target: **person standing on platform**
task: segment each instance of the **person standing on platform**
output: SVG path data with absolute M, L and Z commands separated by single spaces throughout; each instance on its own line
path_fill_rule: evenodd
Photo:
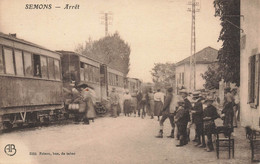
M 201 101 L 200 92 L 193 92 L 193 97 L 194 105 L 191 112 L 192 114 L 192 118 L 193 122 L 195 125 L 195 130 L 197 138 L 197 144 L 194 146 L 204 147 L 204 148 L 206 147 L 205 140 L 203 124 L 203 106 Z
M 152 88 L 150 88 L 148 93 L 147 93 L 148 107 L 150 112 L 151 118 L 152 120 L 154 117 L 154 94 Z
M 163 138 L 163 126 L 164 122 L 168 117 L 170 121 L 172 127 L 171 134 L 171 135 L 167 137 L 172 138 L 174 138 L 174 129 L 175 127 L 173 111 L 172 114 L 170 110 L 171 104 L 173 101 L 173 88 L 169 88 L 167 91 L 166 97 L 162 110 L 162 117 L 160 121 L 160 127 L 159 134 L 155 137 L 159 138 Z
M 210 97 L 207 97 L 205 101 L 206 107 L 203 112 L 203 117 L 204 127 L 205 133 L 207 137 L 207 152 L 210 152 L 214 150 L 214 149 L 212 141 L 212 134 L 214 134 L 215 126 L 215 122 L 213 121 L 219 117 L 217 110 L 212 104 L 214 102 L 214 98 Z
M 140 111 L 142 107 L 142 103 L 141 105 L 143 95 L 141 91 L 138 91 L 137 96 L 137 105 L 138 117 L 142 116 L 141 115 Z
M 90 121 L 91 119 L 93 123 L 94 121 L 94 120 L 96 117 L 96 112 L 94 106 L 94 105 L 96 102 L 96 94 L 93 88 L 89 86 L 90 87 L 85 88 L 84 90 L 85 94 L 84 95 L 86 100 L 87 110 L 86 116 Z
M 233 127 L 236 128 L 237 126 L 238 116 L 237 118 L 239 111 L 239 101 L 240 103 L 239 97 L 237 93 L 237 88 L 233 88 L 231 91 L 231 93 L 233 97 L 233 106 L 234 104 L 233 109 Z
M 119 103 L 119 96 L 117 92 L 116 94 L 116 89 L 114 88 L 112 88 L 112 92 L 110 94 L 110 102 L 111 106 L 112 116 L 116 118 L 117 116 L 117 110 Z
M 134 117 L 136 117 L 136 115 L 138 104 L 137 98 L 138 90 L 135 90 L 133 94 L 132 93 L 131 106 L 132 110 L 134 114 Z
M 141 118 L 143 119 L 146 115 L 146 110 L 148 105 L 147 104 L 147 100 L 146 95 L 145 95 L 141 93 L 139 95 L 140 97 L 139 98 L 141 99 L 140 104 L 140 110 Z
M 175 146 L 179 147 L 183 146 L 187 144 L 187 125 L 190 119 L 189 109 L 185 108 L 185 102 L 182 97 L 178 100 L 178 108 L 176 112 L 175 121 L 177 125 L 179 136 L 179 140 L 180 140 L 178 145 Z
M 234 113 L 233 109 L 234 105 L 234 100 L 233 96 L 230 91 L 230 90 L 229 86 L 228 88 L 225 88 L 225 94 L 224 109 L 222 111 L 222 115 L 223 113 L 222 117 L 224 120 L 223 125 L 229 127 L 233 128 L 233 119 Z
M 187 97 L 188 95 L 188 91 L 187 93 L 186 89 L 183 89 L 178 92 L 182 95 L 181 96 L 184 100 L 184 105 L 185 111 L 188 110 L 190 114 L 192 107 L 191 103 L 188 99 Z M 192 123 L 192 122 L 190 119 L 188 122 L 186 136 L 187 142 L 186 140 L 187 144 L 190 140 L 190 130 Z
M 126 116 L 128 116 L 129 117 L 131 113 L 131 95 L 129 94 L 129 90 L 125 90 L 125 93 L 123 97 L 123 107 L 125 115 Z
M 158 121 L 160 121 L 161 112 L 163 107 L 164 99 L 164 95 L 160 90 L 159 88 L 156 93 L 154 95 L 154 116 L 157 116 L 158 117 Z

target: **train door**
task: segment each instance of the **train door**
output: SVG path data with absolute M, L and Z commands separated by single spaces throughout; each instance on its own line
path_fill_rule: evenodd
M 100 93 L 101 97 L 101 101 L 103 99 L 107 99 L 108 95 L 108 80 L 107 73 L 108 75 L 107 70 L 107 66 L 105 64 L 101 64 L 100 69 L 100 81 L 101 95 Z

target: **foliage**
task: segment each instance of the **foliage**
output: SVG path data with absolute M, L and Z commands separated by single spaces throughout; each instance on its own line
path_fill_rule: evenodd
M 166 89 L 168 87 L 175 87 L 172 85 L 175 85 L 175 64 L 173 63 L 155 63 L 153 68 L 151 72 L 153 81 L 155 85 L 155 88 L 161 89 L 164 88 Z
M 221 77 L 219 73 L 218 72 L 219 67 L 218 63 L 213 63 L 208 66 L 208 70 L 203 74 L 201 74 L 202 78 L 207 82 L 204 85 L 205 88 L 208 89 L 218 89 L 219 87 L 219 81 L 221 81 Z
M 131 51 L 130 46 L 122 39 L 121 38 L 117 32 L 115 34 L 107 36 L 96 41 L 92 41 L 90 37 L 88 41 L 87 40 L 85 46 L 79 45 L 78 46 L 75 50 L 77 52 L 90 57 L 99 61 L 115 69 L 122 71 L 126 74 L 128 74 L 129 70 L 130 63 L 129 62 L 130 58 L 129 58 Z
M 218 72 L 225 82 L 230 82 L 235 83 L 238 87 L 240 84 L 240 0 L 214 0 L 215 14 L 215 16 L 220 16 L 221 24 L 222 28 L 220 32 L 219 39 L 219 40 L 223 41 L 223 44 L 221 49 L 219 50 L 218 55 L 219 65 Z

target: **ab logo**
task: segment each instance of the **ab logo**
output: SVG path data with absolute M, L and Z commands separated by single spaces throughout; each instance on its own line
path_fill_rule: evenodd
M 4 149 L 4 150 L 7 155 L 12 156 L 16 154 L 16 152 L 15 145 L 13 144 L 7 144 Z

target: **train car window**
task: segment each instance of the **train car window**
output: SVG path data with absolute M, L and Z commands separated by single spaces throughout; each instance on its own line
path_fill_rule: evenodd
M 118 75 L 116 75 L 116 86 L 119 86 Z
M 48 77 L 47 61 L 47 57 L 42 56 L 40 57 L 41 61 L 41 70 L 42 78 L 43 78 L 47 79 Z
M 55 79 L 55 75 L 54 64 L 54 59 L 52 58 L 48 58 L 48 67 L 49 79 Z
M 89 81 L 89 77 L 88 68 L 89 67 L 86 63 L 84 69 L 85 78 L 85 81 Z
M 116 78 L 115 74 L 112 74 L 113 80 L 113 85 L 116 85 Z
M 15 51 L 15 59 L 16 73 L 17 75 L 24 76 L 24 71 L 23 60 L 22 51 L 15 50 L 14 53 Z
M 123 87 L 123 77 L 121 76 L 119 76 L 119 86 L 122 87 Z
M 61 76 L 60 73 L 60 65 L 59 60 L 54 60 L 55 72 L 55 76 L 56 80 L 60 80 L 61 79 L 60 76 Z
M 109 81 L 109 85 L 112 85 L 112 78 L 111 73 L 108 73 L 109 77 L 108 75 Z
M 41 73 L 40 60 L 40 55 L 33 54 L 33 58 L 34 68 L 34 76 L 37 77 L 41 77 Z
M 32 77 L 32 58 L 30 53 L 24 52 L 24 62 L 25 72 L 25 76 Z
M 94 72 L 95 82 L 98 83 L 100 82 L 100 72 L 98 67 L 94 67 L 95 72 L 94 70 L 95 74 Z
M 94 80 L 93 75 L 93 67 L 89 65 L 89 81 L 93 82 L 94 81 L 93 78 Z
M 0 73 L 4 73 L 4 67 L 3 56 L 1 46 L 0 48 Z
M 117 75 L 113 74 L 113 82 L 115 86 L 117 85 L 116 76 Z
M 80 62 L 80 80 L 83 81 L 84 81 L 85 77 L 84 79 L 84 63 L 82 62 Z
M 14 69 L 14 65 L 13 54 L 11 49 L 8 49 L 4 48 L 4 56 L 5 60 L 6 72 L 7 74 L 11 74 L 14 75 L 15 73 Z

